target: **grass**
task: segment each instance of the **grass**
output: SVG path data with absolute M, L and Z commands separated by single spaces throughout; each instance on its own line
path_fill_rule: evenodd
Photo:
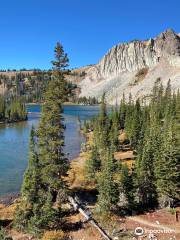
M 66 179 L 71 190 L 72 189 L 91 189 L 94 187 L 90 185 L 88 180 L 86 176 L 87 176 L 86 169 L 86 161 L 89 157 L 89 153 L 87 152 L 84 153 L 80 153 L 82 154 L 76 159 L 71 162 L 70 170 L 69 170 L 67 179 Z
M 91 190 L 95 188 L 95 186 L 91 184 L 87 178 L 86 165 L 86 161 L 89 159 L 90 155 L 91 147 L 93 143 L 93 133 L 91 132 L 86 134 L 86 149 L 88 150 L 81 153 L 80 153 L 79 157 L 73 160 L 70 165 L 70 169 L 68 173 L 68 177 L 66 179 L 67 182 L 70 187 L 70 189 L 83 189 Z
M 42 239 L 43 240 L 66 240 L 67 238 L 67 236 L 63 231 L 59 230 L 56 230 L 52 231 L 46 231 L 43 236 Z
M 15 211 L 17 207 L 17 204 L 15 203 L 11 205 L 6 207 L 7 206 L 0 205 L 0 220 L 13 220 Z

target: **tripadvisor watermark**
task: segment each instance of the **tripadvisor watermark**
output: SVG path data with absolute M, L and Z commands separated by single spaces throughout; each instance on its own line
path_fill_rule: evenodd
M 136 227 L 134 231 L 134 235 L 136 235 L 131 239 L 135 240 L 140 239 L 138 240 L 143 239 L 144 239 L 144 236 L 148 237 L 147 238 L 147 239 L 152 240 L 158 240 L 158 234 L 173 234 L 175 233 L 175 229 L 166 228 L 156 229 L 149 229 L 140 227 Z M 169 240 L 176 240 L 176 237 L 174 236 L 168 239 Z M 120 240 L 120 238 L 119 237 L 116 237 L 112 238 L 112 240 Z
M 135 235 L 137 236 L 141 236 L 145 234 L 170 234 L 175 233 L 175 230 L 173 229 L 168 228 L 154 229 L 150 229 L 139 227 L 137 227 L 134 232 Z

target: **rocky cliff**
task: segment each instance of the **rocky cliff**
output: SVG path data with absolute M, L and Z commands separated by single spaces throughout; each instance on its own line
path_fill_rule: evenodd
M 164 86 L 170 78 L 171 80 L 172 87 L 175 92 L 180 86 L 180 37 L 173 30 L 169 29 L 154 38 L 144 41 L 134 41 L 118 45 L 109 50 L 107 54 L 101 59 L 99 63 L 86 69 L 84 76 L 79 85 L 81 89 L 81 96 L 94 96 L 98 98 L 105 92 L 109 103 L 114 104 L 122 98 L 123 91 L 127 97 L 131 93 L 134 99 L 146 97 L 150 95 L 153 85 L 157 78 L 160 78 Z

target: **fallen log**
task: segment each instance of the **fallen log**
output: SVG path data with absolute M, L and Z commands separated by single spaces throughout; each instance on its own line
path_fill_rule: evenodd
M 106 230 L 103 230 L 93 218 L 92 218 L 90 213 L 81 207 L 81 205 L 72 197 L 68 197 L 68 199 L 70 203 L 76 211 L 78 210 L 85 218 L 91 225 L 97 229 L 105 240 L 112 240 L 105 231 Z

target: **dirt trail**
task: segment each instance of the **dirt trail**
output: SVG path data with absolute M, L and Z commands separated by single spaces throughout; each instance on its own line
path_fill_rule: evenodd
M 176 226 L 172 226 L 172 228 L 171 228 L 168 226 L 160 224 L 150 222 L 141 218 L 137 216 L 132 216 L 134 217 L 128 217 L 128 219 L 133 221 L 136 222 L 137 222 L 144 225 L 151 227 L 160 229 L 164 229 L 168 231 L 173 231 L 174 229 L 176 233 L 180 233 L 180 227 L 177 228 Z

